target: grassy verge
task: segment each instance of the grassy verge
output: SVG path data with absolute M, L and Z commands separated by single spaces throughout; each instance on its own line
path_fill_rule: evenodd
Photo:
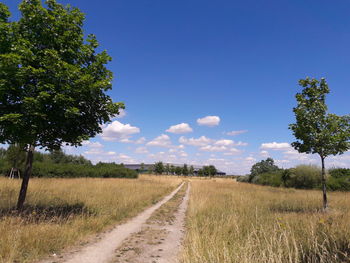
M 0 262 L 30 262 L 51 253 L 56 253 L 68 246 L 84 242 L 88 235 L 102 231 L 112 224 L 120 222 L 135 215 L 145 208 L 160 200 L 165 194 L 169 193 L 180 183 L 182 179 L 168 177 L 142 176 L 138 179 L 32 179 L 29 186 L 25 213 L 20 216 L 11 213 L 11 209 L 15 204 L 20 184 L 20 180 L 12 180 L 5 178 L 0 178 Z
M 202 263 L 206 262 L 215 263 L 242 262 L 246 263 L 257 262 L 281 263 L 290 262 L 350 262 L 350 227 L 348 218 L 350 217 L 350 193 L 330 193 L 330 202 L 331 210 L 327 214 L 320 212 L 321 204 L 321 192 L 313 190 L 309 191 L 305 190 L 283 189 L 237 183 L 232 180 L 193 180 L 188 215 L 188 231 L 184 246 L 183 263 Z

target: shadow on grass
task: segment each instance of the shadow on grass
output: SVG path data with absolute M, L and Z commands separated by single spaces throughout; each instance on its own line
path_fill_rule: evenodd
M 51 222 L 62 221 L 70 219 L 76 216 L 93 216 L 97 214 L 85 206 L 84 203 L 76 203 L 74 204 L 45 205 L 25 205 L 22 211 L 18 211 L 16 208 L 4 209 L 0 209 L 0 218 L 7 217 L 18 217 L 25 222 L 31 223 L 40 222 Z
M 350 242 L 345 239 L 339 239 L 341 240 L 336 240 L 331 243 L 333 244 L 325 244 L 325 245 L 320 242 L 321 245 L 319 247 L 312 249 L 308 248 L 304 248 L 304 252 L 300 255 L 300 262 L 302 263 L 317 262 L 315 263 L 324 262 L 335 262 L 350 263 Z
M 286 203 L 273 203 L 275 204 L 271 204 L 269 208 L 271 212 L 278 213 L 318 213 L 322 212 L 322 209 L 318 206 L 306 206 L 301 203 L 300 204 Z

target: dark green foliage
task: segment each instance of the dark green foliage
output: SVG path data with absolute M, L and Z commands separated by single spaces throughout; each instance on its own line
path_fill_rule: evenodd
M 124 103 L 114 103 L 107 93 L 112 87 L 112 73 L 105 66 L 112 59 L 105 51 L 97 52 L 99 44 L 94 35 L 90 35 L 85 39 L 83 29 L 84 15 L 79 9 L 61 5 L 54 0 L 46 0 L 44 7 L 41 0 L 23 0 L 19 7 L 21 15 L 18 21 L 14 22 L 7 21 L 10 14 L 6 6 L 0 2 L 0 143 L 28 145 L 28 152 L 17 207 L 20 211 L 23 208 L 29 181 L 32 172 L 33 154 L 36 147 L 52 150 L 61 148 L 63 144 L 75 146 L 81 145 L 82 141 L 95 136 L 102 131 L 101 125 L 110 121 L 115 116 L 119 114 L 119 109 L 124 107 Z
M 164 170 L 165 172 L 164 164 L 161 162 L 157 162 L 156 164 L 155 162 L 154 168 L 154 172 L 157 174 L 163 174 Z
M 332 177 L 337 178 L 346 176 L 350 176 L 350 169 L 348 168 L 331 168 L 333 169 L 329 169 L 328 172 Z
M 296 93 L 297 106 L 293 108 L 297 122 L 288 127 L 293 131 L 296 141 L 292 143 L 292 146 L 301 153 L 316 154 L 320 156 L 322 169 L 320 174 L 322 179 L 323 201 L 323 209 L 326 210 L 328 205 L 326 186 L 325 158 L 331 155 L 335 155 L 342 154 L 350 149 L 350 115 L 338 116 L 334 114 L 328 113 L 328 108 L 325 99 L 330 90 L 324 78 L 319 81 L 315 79 L 306 78 L 299 81 L 299 85 L 303 87 L 302 93 Z
M 191 165 L 189 169 L 189 175 L 193 176 L 194 174 L 194 167 Z
M 178 166 L 179 167 L 175 167 L 175 174 L 178 175 L 182 175 L 182 168 Z
M 249 182 L 249 176 L 251 175 L 246 175 L 244 176 L 237 176 L 236 180 L 239 182 Z
M 293 110 L 296 117 L 296 123 L 289 126 L 297 140 L 291 144 L 298 152 L 317 154 L 324 158 L 330 155 L 335 155 L 342 154 L 350 148 L 350 115 L 340 116 L 328 113 L 328 108 L 325 101 L 326 96 L 330 91 L 325 79 L 323 78 L 319 81 L 315 79 L 306 78 L 299 81 L 299 85 L 303 87 L 302 93 L 296 93 L 296 98 L 298 105 Z
M 188 176 L 189 172 L 187 164 L 184 164 L 183 168 L 182 169 L 182 173 L 184 176 Z
M 24 145 L 15 144 L 11 144 L 6 151 L 6 157 L 5 155 L 6 160 L 11 167 L 12 168 L 16 168 L 21 169 L 24 167 L 26 156 L 26 150 Z
M 99 163 L 96 165 L 83 165 L 75 164 L 49 163 L 45 163 L 35 162 L 33 165 L 33 171 L 32 173 L 34 177 L 57 178 L 70 178 L 87 177 L 110 178 L 137 178 L 138 176 L 137 172 L 130 169 L 125 168 L 120 165 L 115 164 L 111 163 Z
M 321 185 L 321 180 L 320 173 L 321 175 L 321 170 L 319 167 L 310 165 L 300 165 L 294 168 L 288 169 L 289 173 L 289 177 L 286 181 L 286 185 L 287 187 L 291 187 L 303 189 L 308 189 L 319 188 Z
M 269 173 L 274 172 L 279 170 L 280 168 L 274 164 L 274 160 L 272 158 L 268 158 L 265 160 L 263 160 L 253 165 L 251 169 L 249 179 L 248 181 L 251 182 L 258 181 L 258 179 L 257 177 L 261 174 L 265 173 Z
M 268 173 L 263 173 L 256 177 L 254 178 L 258 178 L 255 184 L 266 185 L 277 187 L 282 185 L 282 175 L 283 171 L 279 170 L 280 171 L 276 171 Z
M 350 191 L 350 176 L 335 177 L 331 176 L 330 176 L 327 181 L 327 189 L 331 190 L 332 191 Z
M 94 36 L 90 35 L 84 40 L 83 28 L 84 14 L 79 9 L 61 5 L 54 0 L 46 0 L 47 9 L 43 6 L 40 0 L 22 1 L 19 7 L 22 15 L 18 22 L 8 22 L 7 18 L 9 14 L 5 5 L 0 5 L 0 47 L 0 141 L 10 143 L 21 143 L 53 149 L 58 148 L 63 144 L 78 145 L 85 139 L 92 137 L 101 132 L 100 124 L 110 121 L 113 116 L 117 115 L 123 104 L 119 103 L 113 103 L 111 99 L 105 92 L 111 89 L 112 73 L 105 66 L 111 59 L 105 51 L 97 53 L 98 42 Z

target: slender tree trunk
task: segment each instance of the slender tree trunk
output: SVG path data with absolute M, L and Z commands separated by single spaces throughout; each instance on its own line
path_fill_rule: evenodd
M 33 157 L 35 147 L 32 145 L 30 145 L 28 151 L 26 158 L 25 170 L 24 171 L 21 188 L 20 191 L 17 204 L 17 210 L 22 210 L 25 201 L 28 185 L 30 177 L 32 173 L 32 169 Z
M 324 160 L 325 158 L 321 156 L 322 166 L 322 182 L 323 198 L 323 210 L 326 211 L 327 211 L 328 207 L 327 195 L 326 188 L 326 179 L 325 168 L 325 164 Z

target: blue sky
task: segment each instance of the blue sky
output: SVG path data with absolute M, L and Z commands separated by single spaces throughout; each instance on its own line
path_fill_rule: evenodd
M 328 101 L 330 111 L 341 115 L 349 113 L 350 92 L 348 87 L 350 80 L 350 1 L 341 0 L 332 2 L 323 0 L 224 1 L 187 0 L 169 1 L 160 0 L 146 1 L 119 1 L 65 0 L 59 2 L 80 8 L 86 14 L 85 33 L 95 33 L 102 49 L 106 49 L 114 60 L 107 66 L 114 72 L 113 90 L 109 93 L 115 101 L 123 101 L 126 105 L 125 116 L 114 120 L 113 125 L 104 127 L 104 133 L 77 149 L 67 148 L 66 152 L 81 154 L 94 161 L 114 161 L 123 163 L 165 161 L 176 163 L 212 164 L 229 173 L 247 173 L 254 162 L 272 156 L 280 166 L 289 167 L 299 163 L 319 163 L 318 157 L 297 154 L 289 145 L 294 139 L 287 125 L 294 121 L 292 108 L 295 104 L 294 94 L 300 90 L 297 84 L 298 80 L 307 76 L 318 78 L 325 77 L 331 89 Z M 329 158 L 328 166 L 350 166 L 350 154 L 346 153 L 343 157 Z M 4 0 L 13 13 L 13 19 L 18 19 L 17 0 Z M 197 121 L 207 116 L 216 116 L 220 118 L 203 119 L 200 126 Z M 226 134 L 233 131 L 246 131 L 234 136 Z M 168 128 L 182 123 L 189 124 L 173 128 Z

